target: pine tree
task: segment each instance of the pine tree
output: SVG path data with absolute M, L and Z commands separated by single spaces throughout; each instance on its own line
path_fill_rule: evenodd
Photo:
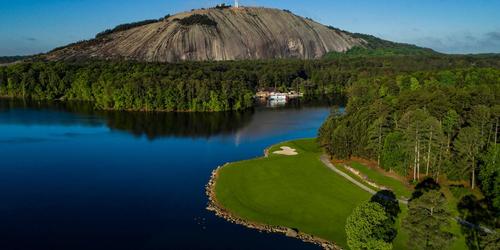
M 377 163 L 380 167 L 381 163 L 381 157 L 384 145 L 385 137 L 389 133 L 390 129 L 390 118 L 387 114 L 383 114 L 377 119 L 376 119 L 368 129 L 368 143 L 369 141 L 368 147 L 373 150 L 377 158 Z
M 406 146 L 406 150 L 408 154 L 412 156 L 413 164 L 413 180 L 416 181 L 420 179 L 420 168 L 422 151 L 423 147 L 422 145 L 424 142 L 425 128 L 424 124 L 426 119 L 428 118 L 428 114 L 424 110 L 419 109 L 407 112 L 406 112 L 401 119 L 399 123 L 399 127 L 401 131 L 405 138 Z
M 444 230 L 450 225 L 450 214 L 447 207 L 446 199 L 442 193 L 436 190 L 430 190 L 425 192 L 420 196 L 410 201 L 408 205 L 409 208 L 407 217 L 403 220 L 403 228 L 409 232 L 410 239 L 408 243 L 410 249 L 426 249 L 424 250 L 445 249 L 453 239 L 453 234 Z
M 460 130 L 457 138 L 454 143 L 454 148 L 459 156 L 463 159 L 463 168 L 464 172 L 471 172 L 471 185 L 473 190 L 475 188 L 476 180 L 476 168 L 479 152 L 483 144 L 480 129 L 473 127 L 467 127 Z
M 490 110 L 487 106 L 483 105 L 476 105 L 475 107 L 474 105 L 468 115 L 468 121 L 471 126 L 477 127 L 480 131 L 480 137 L 484 139 L 486 135 L 487 127 L 488 129 L 488 124 L 490 121 L 490 117 L 491 115 Z
M 492 136 L 490 136 L 489 135 L 488 142 L 489 144 L 491 140 L 491 138 L 489 137 L 493 137 L 493 144 L 497 144 L 498 142 L 498 137 L 500 126 L 500 105 L 496 105 L 491 108 L 491 120 L 492 118 L 491 125 L 492 129 L 490 131 L 492 132 Z
M 500 145 L 498 144 L 492 145 L 489 148 L 487 152 L 482 158 L 483 163 L 479 171 L 479 178 L 481 182 L 481 190 L 489 200 L 493 207 L 500 211 Z
M 460 117 L 458 113 L 454 110 L 450 108 L 446 114 L 442 122 L 443 130 L 447 137 L 447 152 L 451 151 L 450 150 L 451 142 L 452 138 L 460 128 Z
M 395 170 L 395 171 L 404 176 L 408 175 L 407 174 L 407 163 L 405 149 L 403 143 L 403 135 L 399 132 L 392 132 L 387 135 L 385 139 L 382 155 L 381 166 L 385 169 L 389 171 Z
M 438 156 L 442 148 L 441 145 L 442 145 L 444 136 L 441 125 L 437 119 L 430 115 L 424 122 L 424 140 L 426 152 L 425 160 L 426 162 L 426 176 L 430 176 L 429 175 L 430 168 L 436 164 Z

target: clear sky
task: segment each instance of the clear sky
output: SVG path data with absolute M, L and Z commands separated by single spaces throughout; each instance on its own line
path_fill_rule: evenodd
M 310 17 L 324 24 L 334 26 L 345 30 L 370 34 L 389 40 L 410 43 L 432 48 L 440 52 L 453 53 L 478 53 L 493 52 L 500 53 L 500 0 L 241 0 L 243 5 L 272 7 L 290 10 L 302 16 Z M 222 2 L 232 3 L 231 1 L 213 0 L 0 0 L 0 55 L 21 55 L 45 52 L 56 47 L 80 40 L 92 38 L 96 33 L 119 24 L 161 17 L 165 15 L 202 7 L 209 7 Z

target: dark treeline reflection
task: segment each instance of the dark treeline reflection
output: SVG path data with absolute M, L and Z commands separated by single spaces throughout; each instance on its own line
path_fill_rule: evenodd
M 145 136 L 151 140 L 161 137 L 182 137 L 203 138 L 234 133 L 248 125 L 252 120 L 256 109 L 251 109 L 236 112 L 190 113 L 160 112 L 129 112 L 96 110 L 94 104 L 87 102 L 60 102 L 30 101 L 14 99 L 0 99 L 0 123 L 7 124 L 41 125 L 68 125 L 101 126 L 105 123 L 111 130 L 124 131 L 138 137 Z M 272 110 L 293 109 L 299 109 L 305 106 L 309 107 L 331 105 L 340 105 L 344 102 L 343 98 L 308 101 L 293 100 L 284 106 L 278 107 Z M 257 110 L 270 105 L 265 103 L 256 105 Z M 36 112 L 38 111 L 54 111 L 52 112 Z
M 196 138 L 203 137 L 209 137 L 217 135 L 230 134 L 247 125 L 251 120 L 253 113 L 252 109 L 247 111 L 234 112 L 198 113 L 169 113 L 147 112 L 101 112 L 106 118 L 107 124 L 110 128 L 122 131 L 126 131 L 134 135 L 139 136 L 145 135 L 152 140 L 158 137 L 174 136 L 175 137 L 192 137 Z
M 92 104 L 84 102 L 69 102 L 65 103 L 53 101 L 33 101 L 18 99 L 4 99 L 0 98 L 0 124 L 19 124 L 32 126 L 39 125 L 51 125 L 70 126 L 74 125 L 91 126 L 101 126 L 104 122 L 104 121 L 93 108 Z
M 98 126 L 105 124 L 111 129 L 121 131 L 125 131 L 136 136 L 144 136 L 152 140 L 159 137 L 209 137 L 217 135 L 228 134 L 234 132 L 248 124 L 251 120 L 254 111 L 250 110 L 238 112 L 190 113 L 150 112 L 133 112 L 107 111 L 95 110 L 92 103 L 78 102 L 46 102 L 28 101 L 8 99 L 2 99 L 0 102 L 0 122 L 4 123 L 32 125 L 41 124 L 75 125 L 75 123 L 86 126 Z M 82 116 L 82 119 L 67 119 L 75 115 Z M 37 110 L 44 111 L 55 111 L 52 113 L 38 113 Z

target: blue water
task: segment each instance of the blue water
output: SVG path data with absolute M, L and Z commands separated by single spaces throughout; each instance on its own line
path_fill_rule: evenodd
M 312 245 L 279 235 L 261 233 L 228 223 L 206 210 L 207 199 L 204 188 L 213 169 L 227 162 L 260 156 L 267 146 L 290 139 L 316 136 L 317 130 L 328 114 L 328 107 L 303 107 L 299 105 L 277 109 L 261 107 L 244 113 L 195 114 L 98 112 L 83 104 L 64 105 L 60 104 L 29 104 L 2 100 L 0 104 L 0 250 L 27 249 L 121 249 L 317 249 Z

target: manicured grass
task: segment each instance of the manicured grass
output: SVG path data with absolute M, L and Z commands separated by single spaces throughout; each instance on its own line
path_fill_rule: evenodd
M 233 163 L 221 169 L 215 188 L 217 201 L 224 207 L 240 217 L 251 221 L 274 225 L 285 226 L 332 241 L 347 249 L 345 229 L 345 221 L 355 207 L 362 202 L 370 199 L 370 195 L 346 180 L 323 165 L 319 159 L 321 152 L 314 140 L 310 139 L 284 143 L 271 148 L 269 152 L 274 152 L 282 146 L 287 146 L 297 149 L 298 156 L 285 156 L 270 154 L 269 158 L 263 158 Z
M 348 249 L 346 241 L 345 226 L 346 220 L 354 208 L 361 203 L 370 199 L 371 195 L 348 181 L 325 166 L 319 159 L 322 152 L 313 139 L 307 139 L 284 143 L 271 147 L 269 157 L 232 163 L 219 170 L 219 174 L 215 187 L 216 198 L 219 204 L 241 218 L 254 222 L 277 226 L 285 226 L 291 228 L 332 241 L 344 248 Z M 359 164 L 352 165 L 378 184 L 393 188 L 397 195 L 410 196 L 411 191 L 397 180 L 386 176 L 376 171 Z M 393 244 L 393 249 L 405 249 L 410 236 L 401 227 L 402 220 L 407 214 L 407 206 L 400 204 L 402 211 L 397 220 L 398 235 Z M 460 233 L 458 224 L 454 221 L 451 229 L 458 237 L 453 244 L 450 249 L 466 249 L 464 238 Z M 284 156 L 271 153 L 280 150 L 280 146 L 286 146 L 296 149 L 299 154 L 295 156 Z
M 412 190 L 408 187 L 404 185 L 401 181 L 395 179 L 388 176 L 386 176 L 375 170 L 357 162 L 352 162 L 351 167 L 359 171 L 366 176 L 371 180 L 379 185 L 385 186 L 391 189 L 395 193 L 398 198 L 404 197 L 409 199 L 411 196 Z
M 409 238 L 410 238 L 408 233 L 406 230 L 402 230 L 402 226 L 403 220 L 407 215 L 408 213 L 408 209 L 406 205 L 402 204 L 400 204 L 401 212 L 398 216 L 397 220 L 396 221 L 396 226 L 398 233 L 396 238 L 394 239 L 393 244 L 393 249 L 407 249 L 408 242 Z

